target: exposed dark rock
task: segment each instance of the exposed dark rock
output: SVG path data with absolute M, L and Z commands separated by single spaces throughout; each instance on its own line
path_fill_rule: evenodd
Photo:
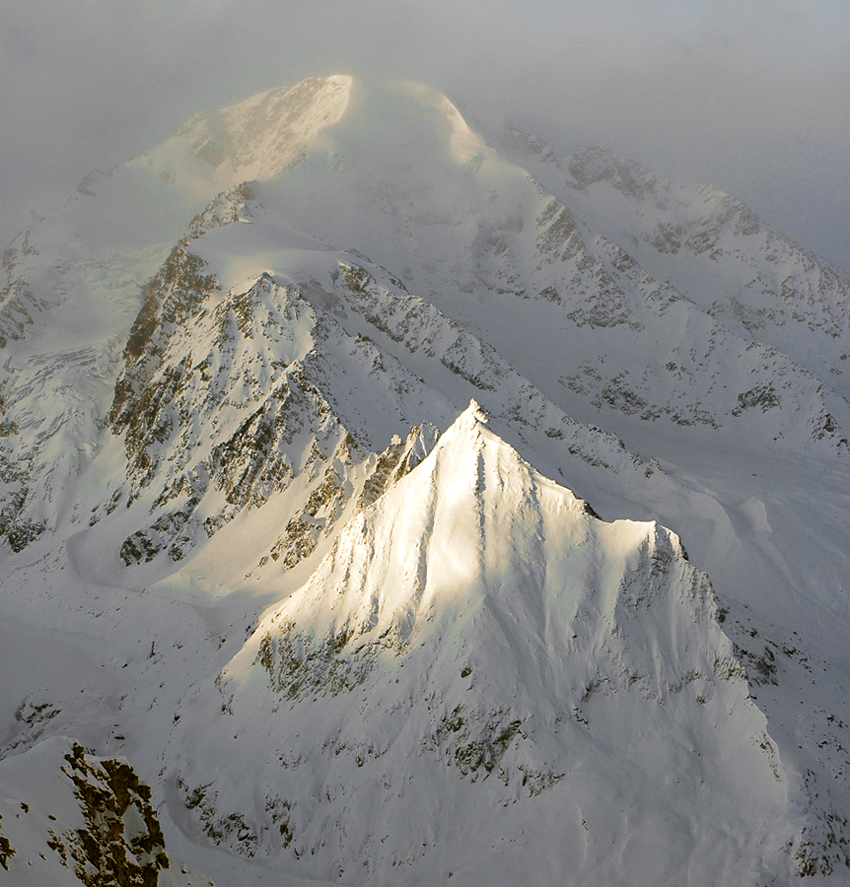
M 96 759 L 88 756 L 81 745 L 74 743 L 71 750 L 65 757 L 66 765 L 61 769 L 73 782 L 86 825 L 54 837 L 52 847 L 69 867 L 73 865 L 75 875 L 87 887 L 157 887 L 160 871 L 171 866 L 165 850 L 163 833 L 151 802 L 151 789 L 141 782 L 129 763 L 119 759 Z

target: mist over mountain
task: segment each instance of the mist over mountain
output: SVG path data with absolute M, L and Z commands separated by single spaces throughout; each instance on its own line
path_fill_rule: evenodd
M 810 250 L 846 266 L 850 212 L 842 183 L 850 177 L 845 135 L 850 121 L 845 61 L 850 50 L 850 9 L 830 0 L 704 0 L 686 5 L 650 0 L 638 7 L 623 0 L 576 0 L 567 6 L 543 0 L 490 0 L 486 3 L 402 0 L 390 6 L 378 0 L 319 0 L 307 7 L 292 0 L 182 0 L 117 6 L 108 0 L 93 0 L 83 9 L 37 0 L 7 4 L 0 16 L 0 75 L 6 87 L 0 94 L 0 155 L 0 244 L 5 248 L 34 211 L 45 216 L 64 204 L 80 180 L 94 169 L 108 170 L 162 142 L 198 110 L 217 108 L 269 88 L 338 70 L 373 79 L 414 79 L 442 90 L 476 118 L 484 109 L 505 115 L 568 154 L 598 143 L 672 178 L 691 183 L 712 183 L 750 204 L 758 214 Z
M 120 872 L 161 884 L 497 884 L 748 885 L 845 884 L 850 861 L 847 682 L 850 621 L 850 273 L 795 242 L 735 196 L 710 185 L 678 183 L 602 146 L 567 154 L 514 120 L 463 108 L 426 83 L 332 74 L 274 88 L 192 117 L 155 148 L 110 171 L 88 175 L 65 207 L 18 234 L 4 254 L 0 294 L 0 566 L 3 700 L 0 704 L 0 864 L 16 885 L 101 883 Z

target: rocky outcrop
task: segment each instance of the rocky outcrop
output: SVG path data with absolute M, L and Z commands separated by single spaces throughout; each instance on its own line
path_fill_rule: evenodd
M 141 783 L 130 765 L 118 759 L 93 760 L 86 755 L 81 745 L 75 743 L 65 758 L 64 774 L 74 783 L 74 794 L 80 805 L 84 826 L 53 838 L 53 848 L 74 871 L 81 882 L 89 887 L 112 883 L 125 887 L 153 887 L 158 883 L 160 870 L 170 868 L 171 863 L 165 851 L 164 840 L 155 812 L 150 802 L 151 792 L 149 787 Z
M 132 766 L 123 758 L 96 756 L 77 742 L 56 736 L 37 745 L 21 756 L 19 768 L 10 768 L 8 758 L 0 766 L 0 862 L 14 884 L 24 887 L 46 884 L 93 887 L 215 887 L 211 881 L 169 856 L 152 798 L 151 788 L 140 780 Z

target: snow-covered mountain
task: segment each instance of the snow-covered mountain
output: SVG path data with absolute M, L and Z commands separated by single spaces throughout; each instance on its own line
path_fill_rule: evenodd
M 618 882 L 626 865 L 633 880 L 681 878 L 689 871 L 715 872 L 718 879 L 740 883 L 748 871 L 765 871 L 794 834 L 782 818 L 789 789 L 763 715 L 749 697 L 744 668 L 722 630 L 709 582 L 688 564 L 677 538 L 655 523 L 602 522 L 568 491 L 538 474 L 488 428 L 474 403 L 442 437 L 428 458 L 340 532 L 332 549 L 301 590 L 265 613 L 254 634 L 216 679 L 217 694 L 207 691 L 209 716 L 189 724 L 177 743 L 194 753 L 178 758 L 175 778 L 202 829 L 237 850 L 279 853 L 281 841 L 317 876 L 431 883 L 454 877 L 473 885 L 512 880 L 544 885 L 575 866 L 583 870 L 582 883 Z M 665 864 L 658 869 L 654 844 L 668 828 Z M 212 781 L 203 760 L 226 760 Z M 748 850 L 728 858 L 730 835 Z M 234 828 L 231 811 L 244 811 L 255 810 Z
M 92 774 L 123 756 L 148 785 L 167 849 L 220 883 L 485 884 L 844 884 L 850 860 L 847 685 L 850 618 L 850 391 L 843 380 L 850 347 L 849 274 L 802 250 L 722 191 L 673 183 L 597 147 L 569 158 L 511 125 L 471 124 L 448 98 L 419 83 L 371 84 L 340 76 L 307 80 L 192 119 L 166 143 L 121 168 L 87 177 L 64 210 L 19 236 L 3 257 L 0 483 L 5 698 L 0 708 L 1 808 L 46 801 L 76 748 Z M 41 884 L 63 865 L 37 828 L 0 820 L 0 849 L 22 883 Z M 63 821 L 82 815 L 62 800 Z

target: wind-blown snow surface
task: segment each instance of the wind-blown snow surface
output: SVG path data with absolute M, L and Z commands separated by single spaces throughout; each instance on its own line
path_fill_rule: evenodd
M 168 850 L 221 883 L 406 883 L 731 884 L 845 883 L 850 852 L 847 715 L 850 489 L 848 274 L 806 253 L 716 189 L 679 186 L 597 148 L 568 158 L 513 127 L 476 130 L 446 97 L 418 84 L 369 85 L 341 76 L 317 78 L 193 118 L 171 140 L 120 169 L 86 178 L 64 211 L 19 236 L 3 257 L 0 476 L 2 567 L 0 788 L 79 741 L 93 761 L 123 755 L 151 789 Z M 62 862 L 1 819 L 0 834 L 36 884 L 50 879 Z

